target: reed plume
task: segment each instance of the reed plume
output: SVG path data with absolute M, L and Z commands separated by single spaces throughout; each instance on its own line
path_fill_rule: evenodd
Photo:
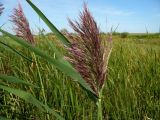
M 27 19 L 24 14 L 23 10 L 20 3 L 19 3 L 17 8 L 14 8 L 13 11 L 13 15 L 11 15 L 11 22 L 15 23 L 14 24 L 14 28 L 13 28 L 17 36 L 22 38 L 25 39 L 25 40 L 33 45 L 35 45 L 35 41 L 30 29 L 29 23 Z
M 100 92 L 100 91 L 102 88 L 106 79 L 107 73 L 107 68 L 109 56 L 110 55 L 112 46 L 111 45 L 112 40 L 112 36 L 110 33 L 108 40 L 102 40 L 101 36 L 100 35 L 100 31 L 93 17 L 89 11 L 85 3 L 83 12 L 80 13 L 79 20 L 81 22 L 75 21 L 71 21 L 69 18 L 69 22 L 71 26 L 77 34 L 77 36 L 76 37 L 72 37 L 72 44 L 71 48 L 67 48 L 69 52 L 69 54 L 66 59 L 72 63 L 75 68 L 81 75 L 84 79 L 90 86 L 96 94 L 98 97 Z
M 3 4 L 0 3 L 0 16 L 2 14 L 4 9 Z

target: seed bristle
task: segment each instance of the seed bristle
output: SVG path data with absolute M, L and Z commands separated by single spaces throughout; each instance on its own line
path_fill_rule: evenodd
M 111 46 L 112 36 L 110 35 L 108 40 L 108 44 L 103 44 L 102 38 L 100 36 L 100 31 L 97 25 L 97 24 L 89 11 L 86 4 L 84 4 L 84 9 L 82 13 L 80 13 L 79 20 L 81 22 L 75 21 L 71 21 L 69 18 L 68 20 L 71 26 L 77 34 L 77 36 L 75 37 L 73 37 L 72 47 L 68 49 L 69 53 L 68 57 L 71 62 L 77 70 L 94 91 L 97 95 L 104 84 L 104 82 L 106 79 L 107 69 L 107 65 L 109 57 L 109 53 L 111 52 Z

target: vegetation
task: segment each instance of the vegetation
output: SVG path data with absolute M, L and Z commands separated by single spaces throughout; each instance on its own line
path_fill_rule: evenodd
M 81 119 L 86 120 L 97 120 L 108 119 L 112 120 L 123 119 L 127 120 L 134 119 L 138 120 L 147 119 L 160 119 L 160 75 L 160 44 L 155 44 L 160 42 L 159 36 L 150 37 L 150 33 L 146 35 L 148 36 L 142 40 L 139 38 L 128 35 L 125 39 L 117 35 L 113 36 L 113 45 L 112 52 L 107 68 L 107 79 L 105 78 L 103 84 L 97 87 L 96 84 L 92 84 L 85 79 L 83 71 L 78 70 L 78 74 L 73 67 L 63 57 L 67 52 L 66 46 L 67 47 L 71 47 L 71 53 L 72 57 L 74 51 L 71 42 L 57 30 L 55 26 L 45 17 L 42 12 L 28 0 L 27 1 L 55 34 L 46 35 L 40 34 L 37 36 L 31 37 L 36 43 L 36 47 L 30 42 L 26 42 L 22 38 L 26 39 L 26 41 L 31 40 L 22 36 L 18 37 L 12 35 L 1 29 L 0 30 L 4 35 L 0 37 L 0 109 L 0 116 L 5 118 L 14 119 L 25 119 L 48 120 L 56 119 L 77 120 Z M 73 28 L 80 34 L 79 30 L 74 23 L 70 22 Z M 101 36 L 104 41 L 109 37 L 106 33 Z M 97 31 L 94 21 L 92 27 L 94 32 L 98 32 Z M 85 25 L 88 23 L 83 23 L 79 26 L 81 30 L 81 25 Z M 71 58 L 75 63 L 78 58 L 76 59 Z M 97 62 L 100 58 L 93 61 Z M 77 34 L 71 37 L 77 37 Z M 79 49 L 84 46 L 78 46 Z M 103 85 L 103 91 L 100 90 Z M 65 48 L 61 45 L 65 44 Z M 91 19 L 88 19 L 83 22 L 85 22 Z M 86 39 L 83 35 L 82 38 Z M 60 39 L 61 43 L 58 40 Z M 96 56 L 96 58 L 100 56 Z M 74 64 L 75 68 L 76 64 Z
M 136 119 L 138 120 L 150 118 L 153 119 L 160 119 L 160 94 L 159 96 L 160 88 L 160 75 L 160 45 L 150 44 L 143 43 L 143 44 L 135 40 L 130 39 L 124 40 L 120 38 L 113 38 L 114 42 L 113 46 L 113 50 L 109 62 L 109 74 L 108 79 L 104 88 L 103 94 L 104 94 L 102 103 L 104 119 L 108 118 L 111 119 Z M 12 53 L 9 49 L 1 45 L 1 56 L 1 73 L 4 73 L 8 75 L 12 75 L 24 80 L 35 85 L 40 86 L 40 78 L 43 84 L 47 103 L 50 107 L 54 107 L 56 111 L 66 119 L 87 119 L 92 120 L 96 119 L 96 107 L 93 102 L 89 99 L 84 91 L 77 84 L 72 82 L 70 78 L 65 75 L 54 67 L 38 57 L 35 58 L 38 64 L 34 65 L 17 55 Z M 24 101 L 15 96 L 4 91 L 1 91 L 1 107 L 0 112 L 2 116 L 6 116 L 13 119 L 47 119 L 47 114 L 40 111 L 36 108 L 30 104 L 25 103 Z M 22 86 L 22 85 L 9 84 L 9 86 L 15 88 L 22 89 L 31 93 L 39 100 L 45 102 L 42 93 L 42 91 L 36 88 Z M 38 47 L 52 56 L 54 56 L 54 53 L 48 45 L 47 42 L 47 38 L 44 40 L 38 40 Z M 19 51 L 23 52 L 23 54 L 28 55 L 33 54 L 25 50 L 18 45 L 15 46 L 15 43 L 9 43 L 14 45 Z M 54 116 L 50 114 L 50 119 L 54 119 Z
M 124 32 L 120 34 L 121 36 L 121 38 L 125 38 L 128 37 L 129 33 L 128 32 Z

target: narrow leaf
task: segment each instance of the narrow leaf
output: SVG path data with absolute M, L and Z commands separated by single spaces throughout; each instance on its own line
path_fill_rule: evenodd
M 13 83 L 23 84 L 27 85 L 38 88 L 38 87 L 34 85 L 23 80 L 21 80 L 15 77 L 6 75 L 4 74 L 0 74 L 0 81 L 3 80 Z
M 0 44 L 1 44 L 7 47 L 13 51 L 11 52 L 13 52 L 18 55 L 19 55 L 28 61 L 33 62 L 31 59 L 25 56 L 21 53 L 9 45 L 1 41 L 0 40 Z
M 26 92 L 21 90 L 15 89 L 2 85 L 0 85 L 0 89 L 6 90 L 7 91 L 13 94 L 14 94 L 19 97 L 25 100 L 25 101 L 30 103 L 34 105 L 42 111 L 44 112 L 44 108 L 42 107 L 42 103 L 38 101 L 38 100 L 29 93 Z
M 0 28 L 0 32 L 1 32 L 11 38 L 15 41 L 22 45 L 23 47 L 27 48 L 32 51 L 36 54 L 38 55 L 58 68 L 60 70 L 65 73 L 65 74 L 69 76 L 79 83 L 80 85 L 88 91 L 89 91 L 94 95 L 96 96 L 95 92 L 94 92 L 86 82 L 76 70 L 72 67 L 70 63 L 63 59 L 59 59 L 61 60 L 57 59 L 57 60 L 55 59 L 54 59 L 48 55 L 46 53 L 35 47 L 34 47 L 26 42 L 26 41 L 21 38 L 19 38 L 1 29 Z
M 0 120 L 12 120 L 5 117 L 0 116 Z
M 38 108 L 40 110 L 44 112 L 47 110 L 49 113 L 53 113 L 55 116 L 56 117 L 60 120 L 64 120 L 61 116 L 56 113 L 53 109 L 51 109 L 46 105 L 45 105 L 38 100 L 31 94 L 24 91 L 12 88 L 6 86 L 0 85 L 0 89 L 2 89 L 11 93 L 19 97 L 27 102 L 32 104 Z
M 63 56 L 56 47 L 51 41 L 48 41 L 48 44 L 51 48 L 54 53 L 55 53 L 56 57 L 56 58 L 60 59 L 64 57 Z
M 61 42 L 65 45 L 69 47 L 70 45 L 70 43 L 66 37 L 52 24 L 47 18 L 40 10 L 40 9 L 35 6 L 31 1 L 32 0 L 26 0 L 29 4 L 35 11 L 39 16 L 47 25 L 49 27 L 59 40 L 61 40 Z

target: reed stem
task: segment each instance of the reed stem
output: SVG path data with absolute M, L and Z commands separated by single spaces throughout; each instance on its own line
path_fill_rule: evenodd
M 102 108 L 102 104 L 101 97 L 102 95 L 100 91 L 99 96 L 99 98 L 96 104 L 97 106 L 97 120 L 103 120 Z

